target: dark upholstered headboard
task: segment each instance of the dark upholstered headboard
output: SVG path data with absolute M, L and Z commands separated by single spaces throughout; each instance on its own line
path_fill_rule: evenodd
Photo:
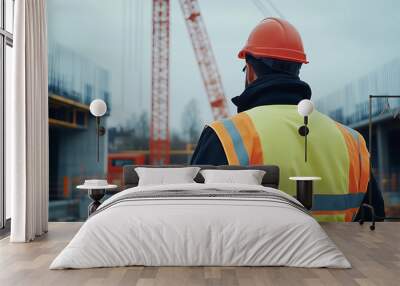
M 204 169 L 217 169 L 240 170 L 255 169 L 267 171 L 263 178 L 262 183 L 263 186 L 275 188 L 277 189 L 279 186 L 279 167 L 272 165 L 243 166 L 229 166 L 225 165 L 223 166 L 201 165 L 193 165 Z M 123 167 L 123 172 L 122 189 L 124 189 L 137 186 L 139 178 L 135 170 L 136 167 L 155 167 L 159 168 L 172 167 L 187 167 L 184 165 L 164 165 L 160 166 L 154 165 L 127 165 Z M 199 183 L 203 183 L 204 179 L 199 172 L 195 179 L 195 181 Z

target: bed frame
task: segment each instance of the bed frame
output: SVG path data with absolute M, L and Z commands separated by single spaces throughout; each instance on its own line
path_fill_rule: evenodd
M 267 171 L 263 178 L 262 183 L 263 186 L 279 189 L 279 167 L 274 165 L 267 165 L 245 166 L 229 166 L 225 165 L 221 166 L 203 165 L 193 165 L 201 168 L 202 169 L 210 169 L 233 170 L 245 170 L 254 169 Z M 121 190 L 137 186 L 139 179 L 138 175 L 135 170 L 136 167 L 147 167 L 152 168 L 156 167 L 160 168 L 171 167 L 186 167 L 186 165 L 129 165 L 125 165 L 123 168 L 123 174 Z M 204 183 L 204 179 L 200 173 L 194 179 L 198 183 Z

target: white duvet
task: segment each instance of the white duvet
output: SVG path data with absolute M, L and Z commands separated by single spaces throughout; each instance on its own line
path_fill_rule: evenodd
M 175 190 L 202 190 L 211 188 L 217 190 L 261 190 L 299 203 L 286 194 L 275 189 L 251 185 L 211 184 L 180 184 L 174 185 L 137 187 L 126 190 L 106 200 L 100 207 L 104 209 L 87 220 L 72 240 L 50 265 L 50 269 L 103 267 L 136 265 L 155 266 L 269 266 L 351 268 L 350 263 L 313 218 L 299 209 L 287 204 L 255 198 L 196 198 L 159 198 L 125 201 L 114 204 L 115 200 L 132 192 Z

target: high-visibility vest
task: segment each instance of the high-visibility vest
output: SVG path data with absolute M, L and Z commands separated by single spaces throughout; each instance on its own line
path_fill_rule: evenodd
M 369 179 L 369 154 L 363 137 L 356 131 L 338 123 L 317 111 L 315 111 L 309 116 L 308 155 L 307 163 L 304 158 L 304 137 L 300 136 L 298 132 L 299 127 L 303 125 L 303 118 L 298 114 L 296 105 L 270 105 L 256 107 L 223 120 L 214 122 L 209 126 L 214 130 L 222 144 L 225 154 L 230 165 L 247 165 L 270 164 L 280 166 L 280 180 L 279 189 L 291 195 L 296 195 L 296 184 L 288 178 L 292 176 L 318 176 L 323 180 L 314 182 L 313 215 L 320 221 L 351 221 L 360 206 L 366 191 Z

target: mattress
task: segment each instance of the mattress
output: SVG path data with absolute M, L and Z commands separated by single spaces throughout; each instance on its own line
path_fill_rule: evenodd
M 283 192 L 276 189 L 260 186 L 232 184 L 194 184 L 183 184 L 135 187 L 121 192 L 106 200 L 95 213 L 90 216 L 75 236 L 50 265 L 50 269 L 109 267 L 140 265 L 149 266 L 273 266 L 351 268 L 350 264 L 343 254 L 316 221 L 298 201 Z

